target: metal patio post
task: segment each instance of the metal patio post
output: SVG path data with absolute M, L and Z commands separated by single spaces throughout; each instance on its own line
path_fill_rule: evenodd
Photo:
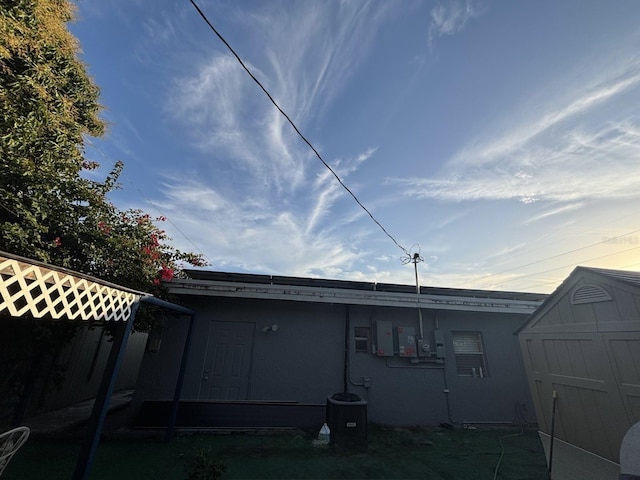
M 117 330 L 101 382 L 87 427 L 85 436 L 76 465 L 72 480 L 87 480 L 99 442 L 103 424 L 107 414 L 110 400 L 113 393 L 132 328 L 133 323 L 140 302 L 139 298 L 133 305 L 128 320 Z

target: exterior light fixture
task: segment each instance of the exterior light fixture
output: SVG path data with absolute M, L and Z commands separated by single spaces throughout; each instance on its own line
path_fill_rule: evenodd
M 279 328 L 277 324 L 272 324 L 274 325 L 271 325 L 263 327 L 262 331 L 265 333 L 272 332 L 276 332 L 278 329 Z

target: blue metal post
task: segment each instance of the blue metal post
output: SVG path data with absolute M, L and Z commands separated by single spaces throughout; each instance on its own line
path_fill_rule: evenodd
M 190 317 L 187 334 L 183 351 L 178 377 L 175 388 L 167 429 L 165 435 L 165 442 L 169 442 L 174 438 L 175 427 L 183 383 L 189 354 L 191 347 L 191 341 L 195 315 L 191 313 Z
M 129 319 L 117 329 L 99 389 L 95 401 L 84 439 L 76 465 L 72 480 L 87 480 L 92 465 L 99 441 L 104 421 L 108 412 L 109 402 L 113 393 L 125 352 L 128 340 L 130 336 L 135 315 L 139 305 L 139 300 L 132 307 Z

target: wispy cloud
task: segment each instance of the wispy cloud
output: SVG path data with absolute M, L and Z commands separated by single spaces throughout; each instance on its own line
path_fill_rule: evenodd
M 240 167 L 259 182 L 281 190 L 301 188 L 305 182 L 309 153 L 308 147 L 302 143 L 286 120 L 266 98 L 233 58 L 226 53 L 211 53 L 204 63 L 175 82 L 168 104 L 168 110 L 176 120 L 190 128 L 194 145 L 203 151 L 215 152 L 219 162 L 225 162 L 233 168 Z M 362 59 L 373 37 L 382 7 L 366 2 L 320 3 L 312 2 L 265 7 L 261 15 L 255 16 L 255 23 L 244 28 L 257 28 L 260 36 L 260 45 L 254 45 L 254 58 L 267 61 L 257 66 L 250 57 L 244 59 L 248 67 L 261 81 L 280 105 L 302 130 L 312 121 L 311 111 L 317 116 L 330 102 Z M 277 23 L 282 28 L 273 28 Z
M 629 70 L 618 77 L 610 79 L 584 92 L 580 96 L 569 103 L 561 106 L 524 125 L 504 135 L 499 139 L 484 145 L 476 145 L 464 150 L 453 160 L 452 164 L 462 164 L 471 163 L 475 165 L 494 162 L 514 153 L 518 153 L 535 140 L 545 140 L 536 138 L 557 127 L 562 127 L 567 121 L 578 122 L 580 116 L 609 101 L 638 85 L 640 81 L 640 65 L 634 64 Z
M 478 2 L 470 0 L 462 1 L 455 0 L 443 3 L 440 3 L 430 11 L 431 21 L 428 33 L 428 38 L 429 46 L 431 47 L 435 38 L 447 35 L 447 36 L 454 35 L 462 31 L 469 20 L 479 15 L 480 11 Z
M 176 79 L 171 89 L 166 109 L 176 123 L 188 129 L 195 157 L 207 157 L 198 167 L 198 182 L 191 181 L 176 173 L 166 187 L 168 207 L 186 223 L 192 222 L 208 251 L 217 268 L 226 263 L 245 265 L 253 271 L 285 271 L 289 274 L 343 276 L 362 253 L 356 245 L 363 231 L 353 231 L 353 224 L 361 215 L 333 176 L 324 168 L 283 117 L 251 80 L 234 58 L 226 53 L 212 52 L 201 63 Z M 383 21 L 387 7 L 373 2 L 304 2 L 283 4 L 270 4 L 249 18 L 239 18 L 238 28 L 252 29 L 251 38 L 260 38 L 260 43 L 247 50 L 255 53 L 245 63 L 302 131 L 308 131 L 344 85 L 345 80 L 363 59 L 379 23 Z M 337 152 L 323 156 L 344 181 L 375 153 L 371 147 L 353 157 L 344 157 Z M 196 227 L 206 217 L 211 227 Z M 350 227 L 349 237 L 339 228 Z M 223 205 L 215 209 L 202 204 Z M 357 184 L 350 184 L 351 189 L 357 191 Z
M 580 209 L 585 205 L 584 202 L 575 202 L 577 203 L 572 203 L 555 208 L 551 208 L 528 219 L 525 222 L 526 225 L 557 215 L 562 214 Z
M 556 106 L 531 121 L 518 123 L 510 130 L 503 131 L 495 140 L 474 142 L 452 158 L 441 170 L 442 174 L 431 178 L 403 179 L 398 182 L 407 188 L 408 195 L 424 199 L 430 198 L 443 201 L 496 200 L 516 199 L 524 203 L 532 203 L 538 201 L 570 202 L 574 206 L 563 206 L 562 210 L 550 211 L 547 215 L 561 213 L 577 206 L 580 201 L 587 199 L 620 198 L 636 197 L 640 195 L 640 170 L 636 167 L 640 154 L 640 119 L 625 107 L 631 99 L 637 98 L 640 82 L 639 64 L 633 63 L 625 73 L 577 94 L 571 101 Z
M 244 202 L 229 198 L 208 185 L 189 177 L 169 178 L 164 187 L 164 197 L 160 203 L 162 210 L 171 218 L 180 218 L 180 227 L 196 245 L 207 245 L 205 254 L 213 263 L 213 268 L 223 268 L 227 265 L 252 271 L 272 272 L 306 276 L 317 275 L 340 277 L 359 259 L 361 254 L 353 249 L 338 235 L 327 234 L 319 235 L 317 231 L 308 231 L 310 212 L 319 209 L 318 205 L 323 202 L 323 195 L 318 196 L 318 200 L 306 210 L 274 208 L 268 203 L 258 203 L 248 197 Z M 178 247 L 183 242 L 180 232 L 173 232 L 169 224 L 168 229 Z M 183 245 L 187 249 L 192 249 L 192 245 Z

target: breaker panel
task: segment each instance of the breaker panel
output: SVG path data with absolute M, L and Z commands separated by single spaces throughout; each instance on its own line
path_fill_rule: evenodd
M 392 321 L 375 321 L 376 330 L 376 352 L 378 356 L 387 357 L 392 357 L 394 354 L 394 339 L 392 325 Z

